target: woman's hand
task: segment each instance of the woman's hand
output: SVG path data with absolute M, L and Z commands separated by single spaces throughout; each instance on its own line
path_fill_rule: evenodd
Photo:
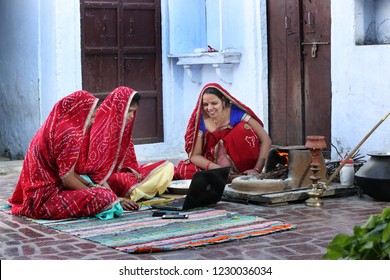
M 109 182 L 103 182 L 105 183 L 101 184 L 101 186 L 110 190 L 112 190 L 109 184 L 107 183 Z
M 140 181 L 143 179 L 142 176 L 143 175 L 136 170 L 132 168 L 129 168 L 131 172 L 132 173 L 133 173 L 137 180 Z
M 134 174 L 135 174 L 138 181 L 141 181 L 142 179 L 142 174 L 137 172 L 134 172 Z
M 228 177 L 228 183 L 229 183 L 235 178 L 243 175 L 244 174 L 234 172 L 232 169 L 231 170 Z
M 261 174 L 262 173 L 257 172 L 259 171 L 255 169 L 250 169 L 245 171 L 244 170 L 244 174 L 254 176 Z
M 261 145 L 258 158 L 254 170 L 258 169 L 259 171 L 263 170 L 269 151 L 271 148 L 272 142 L 269 136 L 265 130 L 264 130 L 263 126 L 258 123 L 254 118 L 250 118 L 248 122 L 249 125 L 252 126 L 258 137 Z M 257 172 L 260 173 L 261 175 L 261 172 Z
M 139 206 L 134 202 L 128 198 L 123 197 L 119 197 L 120 205 L 121 203 L 122 208 L 126 211 L 138 210 L 139 208 Z

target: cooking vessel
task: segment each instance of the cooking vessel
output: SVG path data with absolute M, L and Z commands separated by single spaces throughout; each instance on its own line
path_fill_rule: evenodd
M 362 192 L 377 200 L 382 201 L 390 201 L 390 152 L 380 152 L 376 153 L 370 153 L 368 154 L 370 157 L 364 165 L 356 172 L 355 176 L 356 184 L 361 188 Z

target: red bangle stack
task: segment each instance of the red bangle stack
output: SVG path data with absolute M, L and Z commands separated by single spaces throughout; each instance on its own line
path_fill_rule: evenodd
M 261 173 L 261 170 L 259 168 L 255 167 L 253 169 L 255 170 L 259 173 Z
M 210 163 L 211 165 L 211 161 L 208 161 L 207 165 L 206 163 L 206 170 L 210 169 L 209 168 Z

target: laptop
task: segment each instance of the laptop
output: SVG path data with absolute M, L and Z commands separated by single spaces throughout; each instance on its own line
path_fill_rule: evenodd
M 210 205 L 215 204 L 220 201 L 224 191 L 225 186 L 227 182 L 230 171 L 230 167 L 221 167 L 221 168 L 206 170 L 199 171 L 194 174 L 191 181 L 187 195 L 183 198 L 176 199 L 158 204 L 152 205 L 152 208 L 166 210 L 178 211 L 191 209 Z

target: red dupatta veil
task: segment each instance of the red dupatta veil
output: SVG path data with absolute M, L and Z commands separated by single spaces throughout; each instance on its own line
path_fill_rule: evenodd
M 126 157 L 129 166 L 134 165 L 135 169 L 138 166 L 131 135 L 131 131 L 134 124 L 135 116 L 126 124 L 126 116 L 132 99 L 137 92 L 130 88 L 122 86 L 117 88 L 109 94 L 99 107 L 95 117 L 95 121 L 91 129 L 88 159 L 86 166 L 85 171 L 96 183 L 103 184 L 115 172 L 117 171 L 119 166 L 122 166 Z
M 136 116 L 136 110 L 134 116 L 127 123 L 125 120 L 129 107 L 134 96 L 137 92 L 130 88 L 122 86 L 117 88 L 111 93 L 107 97 L 100 106 L 96 114 L 94 123 L 91 129 L 88 160 L 85 174 L 88 174 L 92 180 L 100 184 L 107 182 L 115 193 L 119 196 L 126 197 L 137 187 L 162 166 L 169 162 L 161 161 L 155 163 L 140 165 L 138 164 L 132 136 L 132 131 Z

